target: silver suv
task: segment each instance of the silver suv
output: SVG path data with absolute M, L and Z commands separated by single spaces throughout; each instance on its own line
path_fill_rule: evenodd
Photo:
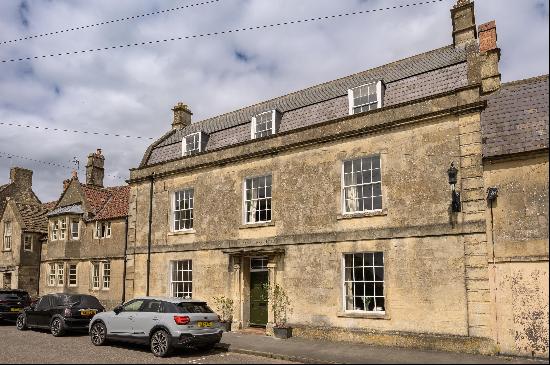
M 221 340 L 223 330 L 219 322 L 219 317 L 207 305 L 205 301 L 179 298 L 147 297 L 139 297 L 115 307 L 113 311 L 98 313 L 90 320 L 89 330 L 92 343 L 97 346 L 103 345 L 109 340 L 119 340 L 129 342 L 149 344 L 152 352 L 155 356 L 164 357 L 169 355 L 175 347 L 192 346 L 201 349 L 210 349 Z

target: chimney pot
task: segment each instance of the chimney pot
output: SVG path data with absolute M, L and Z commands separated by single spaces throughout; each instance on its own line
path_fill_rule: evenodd
M 191 124 L 191 117 L 193 113 L 191 111 L 187 105 L 179 101 L 172 109 L 173 113 L 172 129 L 179 129 L 187 127 Z

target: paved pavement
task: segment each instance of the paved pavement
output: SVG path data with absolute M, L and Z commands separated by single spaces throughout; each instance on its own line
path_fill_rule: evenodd
M 218 363 L 233 364 L 247 364 L 264 363 L 279 364 L 292 362 L 244 354 L 227 352 L 222 350 L 205 351 L 187 350 L 176 351 L 173 356 L 165 359 L 153 357 L 147 346 L 140 346 L 128 344 L 121 344 L 97 347 L 92 345 L 87 334 L 77 334 L 56 338 L 47 331 L 30 330 L 26 331 L 18 331 L 13 323 L 0 322 L 0 363 L 71 363 L 75 364 L 96 363 L 177 363 L 200 364 Z
M 503 363 L 508 364 L 524 363 L 529 364 L 543 364 L 549 361 L 545 361 L 510 357 L 472 355 L 453 353 L 373 346 L 343 342 L 333 342 L 292 337 L 286 340 L 282 340 L 262 335 L 237 332 L 231 332 L 223 334 L 222 343 L 229 351 L 266 356 L 266 360 L 272 358 L 290 360 L 306 363 L 404 363 L 430 364 L 435 363 L 474 364 L 480 363 L 489 364 Z

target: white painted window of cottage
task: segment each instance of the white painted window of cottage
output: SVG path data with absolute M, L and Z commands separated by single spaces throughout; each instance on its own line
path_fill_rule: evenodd
M 99 262 L 95 262 L 93 263 L 92 264 L 92 288 L 95 289 L 100 289 L 100 264 Z
M 95 239 L 96 238 L 107 238 L 111 237 L 111 222 L 104 222 L 96 221 Z
M 182 231 L 189 230 L 193 229 L 194 209 L 194 189 L 191 188 L 175 192 L 174 191 L 172 202 L 172 208 L 173 214 L 172 219 L 173 223 L 172 225 L 173 231 Z
M 276 133 L 277 115 L 277 110 L 269 110 L 271 111 L 264 112 L 253 117 L 251 121 L 251 138 L 253 139 L 270 136 Z
M 270 222 L 272 218 L 272 175 L 267 175 L 258 177 L 248 178 L 245 179 L 244 190 L 244 222 L 247 224 L 253 223 Z
M 77 264 L 69 264 L 68 267 L 68 275 L 69 279 L 68 280 L 68 284 L 70 287 L 74 287 L 77 286 Z
M 76 240 L 80 239 L 79 238 L 79 219 L 71 219 L 71 239 Z
M 383 104 L 384 88 L 382 81 L 378 81 L 362 85 L 348 90 L 349 114 L 351 115 L 381 108 Z
M 380 155 L 344 161 L 342 165 L 342 211 L 344 214 L 348 213 L 369 212 L 382 210 L 382 195 L 381 166 Z
M 192 298 L 192 260 L 185 260 L 181 261 L 175 261 L 171 262 L 170 292 L 171 296 L 174 297 Z
M 4 229 L 3 246 L 3 250 L 8 251 L 12 250 L 12 226 L 11 221 L 5 221 L 4 224 Z
M 28 234 L 25 234 L 23 238 L 23 245 L 24 251 L 32 251 L 33 249 L 33 236 Z
M 56 284 L 56 264 L 54 263 L 49 263 L 48 266 L 49 269 L 48 274 L 48 286 L 55 286 Z
M 201 132 L 197 132 L 186 136 L 183 138 L 182 145 L 182 156 L 188 156 L 196 154 L 201 152 L 201 144 L 202 134 Z
M 51 240 L 57 240 L 58 238 L 59 224 L 57 220 L 53 222 L 51 228 L 52 226 L 52 233 Z
M 60 239 L 63 240 L 66 238 L 67 227 L 67 223 L 65 218 L 59 220 L 60 234 Z
M 366 252 L 364 253 L 352 253 L 344 254 L 343 261 L 343 266 L 344 270 L 343 277 L 343 295 L 344 311 L 350 311 L 385 313 L 384 272 L 384 256 L 382 252 Z
M 103 262 L 102 265 L 102 288 L 104 289 L 108 289 L 110 288 L 111 276 L 111 269 L 110 262 Z
M 64 263 L 56 263 L 56 270 L 57 276 L 56 280 L 57 282 L 57 286 L 63 286 L 64 284 Z

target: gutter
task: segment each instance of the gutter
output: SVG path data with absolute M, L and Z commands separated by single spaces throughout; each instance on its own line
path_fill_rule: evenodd
M 146 286 L 146 296 L 149 296 L 150 290 L 150 266 L 152 235 L 152 224 L 153 202 L 153 189 L 154 185 L 155 173 L 154 172 L 149 176 L 150 184 L 149 207 L 148 231 L 147 244 L 147 263 Z
M 124 252 L 124 256 L 123 277 L 123 283 L 122 294 L 121 303 L 124 303 L 126 294 L 126 286 L 127 266 L 127 258 L 128 238 L 128 216 L 126 216 L 125 219 L 125 235 Z

